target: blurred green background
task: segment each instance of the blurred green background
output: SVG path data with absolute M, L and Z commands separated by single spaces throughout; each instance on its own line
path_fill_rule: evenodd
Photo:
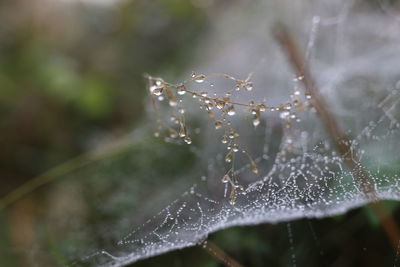
M 204 12 L 185 0 L 153 1 L 123 1 L 114 5 L 103 5 L 87 4 L 77 1 L 37 1 L 2 1 L 0 5 L 0 79 L 1 149 L 0 168 L 5 181 L 0 188 L 0 194 L 5 194 L 28 179 L 59 163 L 95 147 L 97 142 L 115 138 L 130 131 L 141 119 L 144 112 L 146 89 L 143 74 L 147 72 L 167 74 L 173 76 L 179 74 L 190 61 L 191 51 L 208 24 Z
M 137 125 L 145 119 L 144 114 L 148 104 L 144 73 L 149 72 L 177 78 L 191 61 L 192 52 L 208 26 L 207 16 L 203 7 L 186 0 L 83 1 L 13 0 L 0 2 L 0 178 L 0 198 L 5 196 L 36 176 L 55 166 L 89 151 L 101 149 L 133 131 Z M 29 258 L 25 252 L 36 242 L 34 234 L 37 218 L 38 193 L 37 199 L 29 197 L 14 204 L 1 214 L 0 255 L 0 266 L 51 266 L 57 262 L 41 262 L 39 257 Z M 223 5 L 222 1 L 212 6 L 217 10 Z
M 147 72 L 173 80 L 188 71 L 194 51 L 210 26 L 210 15 L 217 16 L 236 1 L 217 1 L 161 0 L 98 1 L 2 0 L 0 6 L 0 197 L 4 196 L 39 174 L 80 154 L 97 149 L 129 133 L 144 120 L 147 106 L 145 80 L 142 75 Z M 303 220 L 292 222 L 294 245 L 290 245 L 286 223 L 232 228 L 212 235 L 210 239 L 245 266 L 294 266 L 293 255 L 297 266 L 393 266 L 396 260 L 395 254 L 376 219 L 368 208 L 361 208 L 339 217 L 317 220 Z M 18 252 L 18 248 L 29 248 L 30 242 L 35 242 L 33 230 L 36 217 L 34 200 L 27 199 L 13 204 L 0 214 L 0 251 L 16 249 L 11 253 L 0 254 L 0 267 L 61 265 L 62 260 L 49 263 L 33 262 Z M 222 266 L 200 247 L 193 247 L 139 262 L 133 266 Z M 400 222 L 400 210 L 397 203 L 389 202 L 384 204 L 394 212 L 396 220 Z

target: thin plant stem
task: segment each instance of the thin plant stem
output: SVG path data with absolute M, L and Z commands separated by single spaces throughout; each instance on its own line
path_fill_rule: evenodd
M 6 195 L 0 199 L 0 212 L 6 208 L 13 203 L 22 198 L 31 192 L 51 182 L 57 178 L 105 158 L 113 154 L 120 152 L 130 146 L 125 142 L 120 142 L 120 143 L 113 145 L 107 147 L 98 151 L 92 151 L 78 156 L 58 165 L 39 175 L 34 177 Z
M 202 245 L 203 248 L 212 256 L 225 265 L 229 267 L 243 267 L 243 265 L 242 265 L 235 260 L 224 251 L 220 248 L 214 243 L 213 242 L 206 240 Z
M 284 25 L 277 25 L 274 30 L 275 37 L 286 55 L 296 74 L 300 78 L 304 86 L 305 93 L 311 96 L 310 102 L 317 112 L 319 117 L 326 129 L 338 151 L 343 158 L 345 163 L 352 171 L 353 176 L 360 189 L 371 202 L 372 209 L 379 219 L 385 231 L 387 237 L 396 250 L 400 237 L 400 233 L 397 225 L 393 217 L 385 208 L 380 201 L 374 186 L 373 179 L 357 157 L 352 152 L 351 147 L 351 143 L 340 127 L 335 117 L 328 108 L 328 103 L 320 93 L 296 41 L 292 35 Z

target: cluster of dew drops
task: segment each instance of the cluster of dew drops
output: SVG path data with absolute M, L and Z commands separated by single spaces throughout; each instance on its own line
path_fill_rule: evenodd
M 311 95 L 305 94 L 305 100 L 301 95 L 300 88 L 295 86 L 293 93 L 288 101 L 277 106 L 271 106 L 267 105 L 265 99 L 260 103 L 256 104 L 254 100 L 247 103 L 234 102 L 232 98 L 235 92 L 241 91 L 249 92 L 253 90 L 253 83 L 251 80 L 251 74 L 244 80 L 238 79 L 226 74 L 213 74 L 205 75 L 192 72 L 190 78 L 178 84 L 171 84 L 158 77 L 146 76 L 154 111 L 158 113 L 158 106 L 160 102 L 168 102 L 169 106 L 173 109 L 173 114 L 170 118 L 172 124 L 163 122 L 160 118 L 157 121 L 157 129 L 154 134 L 156 137 L 160 137 L 165 130 L 168 139 L 182 139 L 185 143 L 190 145 L 192 141 L 186 125 L 185 113 L 185 109 L 182 105 L 185 97 L 190 96 L 198 101 L 200 108 L 206 111 L 209 117 L 213 122 L 216 130 L 223 132 L 221 140 L 228 150 L 224 159 L 226 163 L 230 165 L 229 169 L 223 177 L 221 182 L 230 186 L 229 203 L 234 206 L 238 192 L 244 188 L 239 184 L 234 167 L 235 154 L 241 152 L 248 158 L 251 171 L 255 174 L 259 173 L 257 165 L 248 152 L 239 145 L 238 141 L 239 133 L 233 128 L 230 118 L 237 115 L 239 109 L 246 113 L 250 114 L 252 118 L 252 123 L 255 128 L 261 124 L 261 114 L 267 111 L 276 111 L 280 112 L 280 118 L 284 121 L 287 128 L 290 128 L 292 121 L 300 121 L 295 112 L 297 110 L 302 110 L 311 106 L 308 100 L 311 99 Z M 232 80 L 235 85 L 230 90 L 226 91 L 221 96 L 215 93 L 210 95 L 207 91 L 195 91 L 188 88 L 191 83 L 204 84 L 214 88 L 214 84 L 207 80 L 212 77 Z M 303 77 L 297 77 L 293 80 L 296 82 L 300 81 Z

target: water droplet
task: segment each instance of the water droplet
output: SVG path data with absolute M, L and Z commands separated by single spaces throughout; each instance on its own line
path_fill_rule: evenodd
M 262 112 L 265 112 L 266 110 L 266 106 L 264 104 L 260 104 L 259 106 L 259 110 Z
M 222 128 L 223 124 L 223 122 L 219 120 L 215 121 L 215 128 L 218 129 Z
M 296 88 L 294 92 L 294 94 L 295 96 L 299 96 L 300 94 L 300 90 Z
M 225 144 L 228 142 L 228 138 L 226 134 L 224 136 L 223 134 L 222 143 Z
M 157 96 L 159 96 L 163 93 L 163 89 L 164 88 L 160 87 L 153 86 L 151 87 L 150 88 L 151 93 Z
M 169 105 L 173 107 L 177 106 L 177 102 L 175 97 L 172 91 L 168 89 L 166 91 L 169 101 Z
M 282 119 L 286 119 L 289 115 L 290 113 L 288 111 L 284 111 L 280 113 L 280 118 Z
M 234 144 L 232 149 L 234 153 L 235 152 L 238 152 L 239 150 L 239 146 L 236 144 Z
M 184 138 L 184 142 L 188 144 L 191 144 L 192 142 L 191 138 L 187 136 Z
M 165 99 L 163 95 L 160 95 L 160 97 L 159 95 L 157 99 L 160 101 L 163 101 Z
M 178 111 L 180 114 L 184 114 L 185 113 L 185 109 L 183 108 L 179 108 Z
M 149 90 L 152 95 L 154 91 L 154 90 L 158 88 L 156 85 L 151 85 L 150 87 L 149 85 Z
M 233 156 L 233 152 L 231 151 L 230 151 L 226 154 L 225 158 L 225 162 L 226 162 L 230 163 L 232 160 Z
M 247 91 L 251 91 L 253 88 L 253 83 L 252 82 L 248 82 L 245 84 L 245 88 Z
M 156 131 L 155 133 L 154 131 L 154 136 L 156 137 L 160 137 L 160 132 Z
M 203 97 L 207 97 L 208 93 L 206 92 L 202 92 L 199 94 Z
M 225 104 L 225 102 L 221 101 L 216 101 L 216 107 L 221 110 L 222 109 L 224 108 Z
M 233 130 L 229 133 L 228 137 L 231 139 L 233 139 L 239 137 L 239 135 L 236 131 L 235 133 Z
M 196 77 L 196 73 L 193 71 L 192 70 L 191 76 L 192 78 Z
M 227 114 L 230 116 L 234 116 L 236 113 L 235 109 L 233 105 L 230 105 L 227 109 Z
M 235 188 L 242 190 L 243 190 L 243 186 L 238 184 L 235 184 L 234 187 Z
M 299 77 L 296 77 L 292 80 L 295 82 L 300 81 L 304 79 L 304 76 L 297 76 Z
M 195 80 L 195 82 L 199 83 L 203 83 L 206 78 L 206 76 L 202 74 L 197 76 L 196 76 L 194 80 Z
M 179 95 L 183 95 L 186 94 L 186 88 L 182 85 L 183 86 L 179 86 L 177 90 L 177 94 Z
M 151 94 L 153 94 L 157 96 L 161 95 L 163 90 L 164 85 L 164 81 L 160 78 L 158 78 L 152 79 L 151 77 L 150 82 L 151 84 L 149 88 Z
M 260 120 L 258 116 L 255 116 L 253 119 L 253 123 L 254 127 L 256 127 L 260 124 Z
M 311 96 L 312 97 L 310 93 L 306 93 L 305 96 L 305 98 L 309 100 L 310 98 L 311 100 Z
M 172 108 L 173 107 L 177 106 L 177 103 L 175 99 L 171 99 L 169 100 L 169 104 Z

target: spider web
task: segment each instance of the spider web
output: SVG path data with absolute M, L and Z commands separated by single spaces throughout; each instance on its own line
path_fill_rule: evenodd
M 399 161 L 399 100 L 399 44 L 397 24 L 380 10 L 372 10 L 357 6 L 354 1 L 309 1 L 288 9 L 289 1 L 271 2 L 259 1 L 240 13 L 256 14 L 244 24 L 234 29 L 226 26 L 234 22 L 235 14 L 242 8 L 240 4 L 225 14 L 211 34 L 205 49 L 199 52 L 199 69 L 209 71 L 220 70 L 245 75 L 249 70 L 254 72 L 255 85 L 261 87 L 251 96 L 262 100 L 266 96 L 273 102 L 285 98 L 296 85 L 287 62 L 270 36 L 258 34 L 267 33 L 277 15 L 266 16 L 272 8 L 280 15 L 286 17 L 305 48 L 305 53 L 317 81 L 346 134 L 351 137 L 351 153 L 361 161 L 380 199 L 400 200 L 398 167 Z M 315 113 L 311 111 L 305 111 L 298 115 L 302 120 L 288 129 L 283 127 L 278 114 L 272 113 L 263 117 L 261 127 L 254 132 L 249 121 L 239 116 L 234 122 L 241 133 L 241 140 L 256 158 L 260 171 L 259 175 L 252 174 L 245 160 L 239 158 L 236 174 L 244 188 L 239 194 L 235 205 L 228 204 L 227 185 L 220 182 L 225 170 L 218 134 L 203 121 L 202 138 L 208 142 L 191 149 L 197 158 L 199 178 L 180 195 L 157 213 L 135 226 L 113 246 L 89 256 L 86 260 L 96 265 L 119 266 L 172 250 L 199 244 L 205 240 L 208 234 L 231 226 L 281 222 L 305 217 L 314 218 L 336 215 L 368 203 L 368 199 L 355 183 L 352 170 L 347 167 L 342 156 L 338 154 Z M 190 115 L 196 117 L 192 107 Z M 243 33 L 239 36 L 231 31 Z M 247 99 L 239 95 L 240 100 Z
M 320 132 L 316 138 L 314 131 L 307 131 L 307 127 L 291 130 L 291 152 L 282 158 L 281 152 L 270 153 L 270 145 L 263 145 L 264 154 L 256 159 L 264 174 L 257 178 L 251 177 L 250 167 L 246 165 L 236 172 L 245 188 L 239 195 L 235 205 L 229 205 L 225 190 L 219 181 L 222 175 L 219 164 L 210 164 L 207 175 L 159 212 L 120 240 L 112 250 L 102 250 L 89 258 L 95 265 L 119 266 L 174 249 L 201 244 L 210 233 L 232 226 L 265 223 L 274 223 L 307 217 L 312 218 L 336 215 L 368 203 L 368 199 L 355 183 L 352 171 L 346 167 L 341 157 L 332 149 L 333 145 Z M 353 153 L 359 155 L 373 180 L 376 192 L 380 199 L 400 200 L 398 169 L 390 169 L 398 164 L 398 154 L 399 123 L 395 118 L 395 112 L 399 112 L 398 103 L 400 99 L 397 95 L 398 91 L 394 92 L 380 103 L 382 115 L 375 121 L 369 121 L 366 125 L 352 141 Z M 283 141 L 280 145 L 280 150 L 289 144 Z M 320 139 L 317 143 L 308 141 Z M 266 136 L 270 138 L 272 133 Z

